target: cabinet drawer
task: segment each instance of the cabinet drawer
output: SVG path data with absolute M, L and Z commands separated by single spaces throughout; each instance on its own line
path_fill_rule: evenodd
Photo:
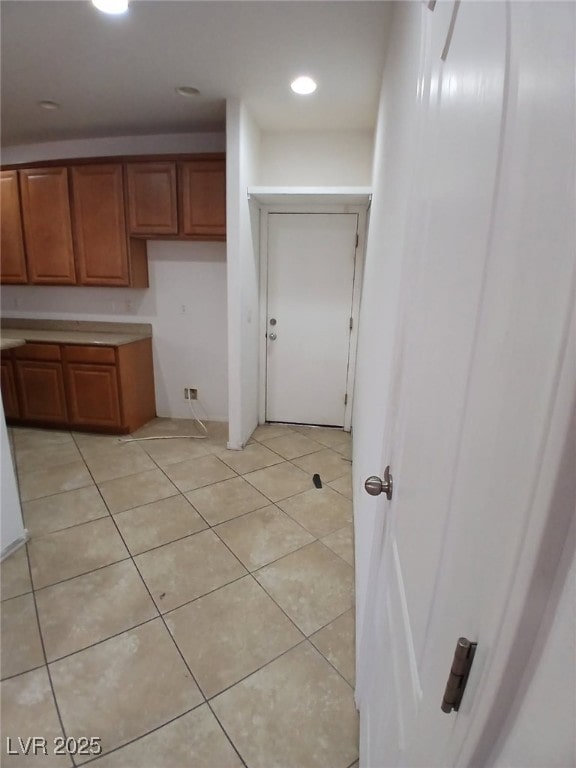
M 56 344 L 28 343 L 26 345 L 14 349 L 14 356 L 18 359 L 32 360 L 49 361 L 61 361 L 61 353 L 60 346 Z
M 65 357 L 68 362 L 88 363 L 115 364 L 116 360 L 115 351 L 114 347 L 86 346 L 79 346 L 71 345 L 65 347 Z

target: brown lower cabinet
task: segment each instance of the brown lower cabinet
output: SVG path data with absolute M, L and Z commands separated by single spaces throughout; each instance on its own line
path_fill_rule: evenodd
M 117 428 L 121 425 L 121 416 L 116 367 L 109 365 L 90 365 L 71 363 L 66 366 L 67 386 L 69 395 L 70 421 L 74 426 L 97 426 Z
M 4 412 L 7 419 L 17 419 L 20 415 L 20 409 L 17 395 L 13 360 L 2 358 L 0 361 L 0 383 Z
M 39 362 L 23 360 L 17 360 L 16 365 L 16 380 L 21 402 L 21 416 L 22 420 L 63 425 L 68 422 L 62 367 L 61 363 L 51 362 Z
M 151 339 L 144 339 L 129 344 L 113 347 L 83 345 L 27 344 L 2 355 L 2 394 L 7 421 L 14 423 L 26 423 L 83 430 L 124 434 L 135 430 L 156 416 Z M 15 366 L 16 376 L 10 376 L 11 366 Z M 6 403 L 12 404 L 7 410 Z
M 39 344 L 33 343 L 14 349 L 15 378 L 17 394 L 20 406 L 20 418 L 27 422 L 50 423 L 58 426 L 65 425 L 68 420 L 60 347 L 56 344 Z

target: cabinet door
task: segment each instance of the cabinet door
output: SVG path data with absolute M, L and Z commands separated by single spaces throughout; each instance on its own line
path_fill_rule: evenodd
M 144 234 L 178 234 L 176 179 L 176 162 L 144 162 L 139 163 L 126 164 L 126 172 L 128 197 L 129 229 L 131 235 Z
M 72 284 L 76 283 L 70 211 L 67 169 L 62 167 L 54 168 L 24 169 L 19 171 L 24 235 L 30 282 L 41 284 Z
M 20 417 L 20 410 L 17 396 L 14 373 L 14 365 L 11 359 L 0 359 L 0 385 L 1 389 L 4 414 L 7 419 L 16 418 Z
M 96 365 L 76 363 L 68 363 L 66 367 L 66 376 L 68 389 L 70 421 L 72 425 L 81 426 L 114 427 L 121 427 L 121 415 L 119 401 L 116 367 L 111 365 Z
M 16 365 L 17 380 L 21 399 L 21 415 L 23 419 L 49 423 L 67 423 L 66 401 L 63 377 L 62 364 L 58 362 L 44 362 L 17 360 Z
M 1 283 L 22 284 L 27 282 L 27 274 L 21 216 L 18 177 L 17 171 L 1 171 L 0 176 L 0 279 Z
M 181 234 L 192 236 L 205 236 L 211 239 L 225 239 L 226 227 L 226 191 L 225 160 L 200 160 L 182 162 L 179 167 L 180 173 L 181 213 Z
M 122 168 L 121 164 L 107 165 L 77 166 L 71 168 L 74 236 L 76 249 L 80 284 L 89 285 L 109 285 L 128 286 L 130 281 L 126 228 L 125 223 Z

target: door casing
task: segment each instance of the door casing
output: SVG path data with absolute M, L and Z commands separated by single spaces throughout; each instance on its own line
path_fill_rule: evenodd
M 267 323 L 268 243 L 268 215 L 280 213 L 307 214 L 325 213 L 329 214 L 350 213 L 358 215 L 358 245 L 356 251 L 356 264 L 352 300 L 352 328 L 350 336 L 349 361 L 346 389 L 348 395 L 344 417 L 344 431 L 350 431 L 351 427 L 358 333 L 358 322 L 361 294 L 368 215 L 367 209 L 361 206 L 347 205 L 318 205 L 311 201 L 304 205 L 293 205 L 283 204 L 262 206 L 260 218 L 260 316 L 259 320 L 260 334 L 259 407 L 259 423 L 264 424 L 266 420 L 266 387 Z

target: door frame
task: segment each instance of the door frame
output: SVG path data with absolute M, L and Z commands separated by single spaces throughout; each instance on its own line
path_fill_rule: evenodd
M 287 204 L 281 202 L 275 205 L 262 205 L 260 209 L 260 271 L 259 302 L 260 312 L 259 323 L 260 349 L 258 415 L 259 424 L 266 424 L 267 350 L 267 306 L 268 284 L 268 214 L 356 214 L 358 218 L 358 241 L 355 264 L 352 295 L 352 328 L 350 336 L 348 367 L 346 383 L 347 401 L 345 408 L 343 429 L 348 432 L 351 430 L 358 335 L 358 324 L 367 235 L 369 202 L 366 206 L 352 205 L 332 205 L 315 204 L 312 200 L 303 204 Z

